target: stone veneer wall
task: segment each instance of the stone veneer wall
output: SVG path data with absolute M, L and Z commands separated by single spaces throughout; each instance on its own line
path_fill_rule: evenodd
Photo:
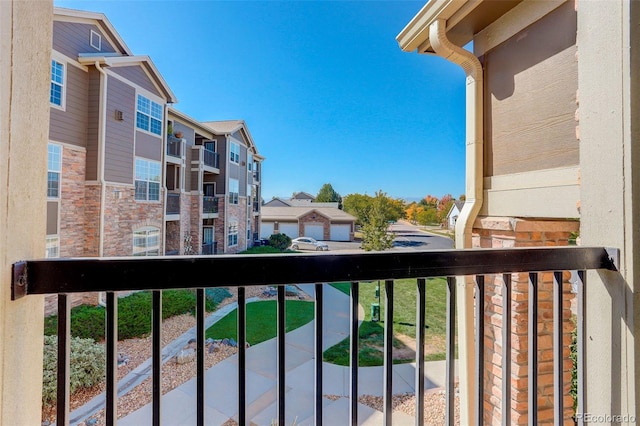
M 106 194 L 104 213 L 104 223 L 103 256 L 131 256 L 133 252 L 133 231 L 146 227 L 154 227 L 160 230 L 160 237 L 159 246 L 163 247 L 164 243 L 163 238 L 164 204 L 160 202 L 135 201 L 134 196 L 134 187 L 107 184 L 105 188 Z M 162 200 L 164 195 L 161 189 L 160 200 Z
M 216 238 L 220 238 L 223 242 L 222 247 L 219 242 L 218 245 L 220 251 L 224 245 L 224 240 L 226 237 L 229 225 L 232 220 L 237 220 L 238 224 L 238 242 L 237 246 L 227 247 L 226 253 L 234 254 L 244 250 L 247 245 L 246 235 L 247 227 L 247 219 L 246 215 L 247 207 L 247 199 L 240 197 L 237 205 L 233 204 L 223 203 L 224 207 L 227 211 L 226 224 L 224 220 L 216 220 L 216 224 L 215 228 Z M 219 209 L 219 217 L 223 219 L 224 212 Z
M 473 233 L 473 247 L 489 248 L 532 247 L 541 246 L 566 246 L 571 233 L 579 230 L 579 221 L 517 219 L 511 218 L 482 217 L 475 221 Z M 485 298 L 484 302 L 485 324 L 484 413 L 483 424 L 500 424 L 502 413 L 501 389 L 502 383 L 502 276 L 486 276 L 485 281 Z M 528 338 L 527 334 L 528 318 L 528 274 L 513 274 L 511 283 L 512 305 L 511 355 L 512 359 L 510 383 L 511 389 L 511 422 L 516 425 L 526 425 L 528 410 Z M 540 424 L 553 424 L 553 273 L 542 273 L 538 279 L 538 401 L 539 407 L 538 418 Z M 564 413 L 565 422 L 570 423 L 573 412 L 573 401 L 569 394 L 573 364 L 569 356 L 570 352 L 571 334 L 575 326 L 572 320 L 571 301 L 574 297 L 569 280 L 570 272 L 563 275 L 563 301 Z
M 310 212 L 303 216 L 299 220 L 299 235 L 301 236 L 305 235 L 305 224 L 321 224 L 323 227 L 323 240 L 330 240 L 330 227 L 331 223 L 328 218 L 319 214 L 315 212 Z
M 84 230 L 85 220 L 85 175 L 86 151 L 81 149 L 75 149 L 65 144 L 62 150 L 62 164 L 60 196 L 59 225 L 60 257 L 79 257 L 85 254 L 85 234 Z

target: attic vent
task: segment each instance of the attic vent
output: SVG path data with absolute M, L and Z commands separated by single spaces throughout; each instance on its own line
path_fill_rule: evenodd
M 92 30 L 91 29 L 90 41 L 90 45 L 96 49 L 96 50 L 101 51 L 101 35 L 96 32 Z

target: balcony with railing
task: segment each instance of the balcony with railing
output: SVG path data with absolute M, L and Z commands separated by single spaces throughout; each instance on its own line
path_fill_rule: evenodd
M 167 135 L 166 156 L 166 160 L 169 162 L 179 164 L 181 163 L 184 156 L 184 140 L 180 138 L 177 138 L 171 135 Z
M 180 210 L 180 193 L 175 193 L 167 192 L 166 197 L 166 209 L 165 216 L 166 220 L 179 220 Z
M 213 218 L 217 217 L 218 213 L 218 204 L 219 198 L 214 196 L 203 196 L 202 211 L 203 215 L 209 218 Z
M 528 407 L 528 424 L 539 424 L 538 405 L 543 399 L 537 382 L 541 363 L 553 360 L 553 369 L 544 371 L 553 375 L 553 417 L 546 419 L 563 425 L 567 380 L 565 370 L 566 327 L 568 320 L 562 314 L 570 302 L 565 288 L 567 271 L 576 271 L 577 385 L 578 413 L 583 412 L 585 375 L 585 305 L 598 302 L 585 300 L 586 270 L 616 270 L 615 261 L 605 248 L 566 247 L 558 248 L 458 250 L 348 254 L 223 255 L 214 257 L 164 257 L 132 259 L 61 259 L 28 261 L 13 264 L 12 299 L 39 294 L 58 294 L 58 425 L 69 422 L 69 299 L 71 294 L 89 291 L 106 292 L 106 345 L 107 349 L 105 414 L 107 424 L 115 424 L 117 416 L 118 390 L 116 359 L 118 351 L 116 338 L 118 291 L 153 290 L 152 330 L 161 329 L 161 290 L 196 287 L 197 371 L 191 406 L 182 407 L 196 413 L 198 425 L 207 424 L 207 390 L 230 384 L 208 382 L 205 389 L 205 288 L 237 287 L 238 319 L 237 385 L 229 388 L 235 389 L 236 419 L 241 426 L 250 422 L 248 391 L 252 388 L 251 378 L 247 375 L 246 308 L 245 287 L 270 285 L 277 287 L 276 413 L 273 422 L 281 425 L 290 424 L 300 408 L 288 398 L 285 370 L 288 355 L 285 349 L 285 286 L 313 282 L 315 304 L 313 380 L 309 386 L 313 395 L 313 423 L 320 425 L 327 421 L 323 396 L 326 390 L 323 349 L 325 335 L 324 298 L 325 283 L 350 282 L 349 306 L 350 354 L 348 397 L 349 412 L 339 423 L 355 425 L 359 422 L 358 397 L 365 390 L 359 378 L 363 367 L 359 367 L 358 310 L 360 282 L 380 279 L 384 286 L 384 316 L 383 416 L 385 424 L 393 424 L 392 398 L 395 380 L 393 357 L 394 307 L 395 280 L 415 278 L 416 330 L 415 365 L 415 425 L 424 423 L 425 367 L 425 330 L 428 326 L 425 315 L 432 307 L 425 298 L 428 277 L 446 277 L 446 361 L 445 374 L 446 424 L 454 424 L 456 320 L 461 313 L 456 311 L 456 292 L 461 291 L 472 296 L 471 312 L 464 313 L 473 324 L 475 352 L 474 368 L 466 373 L 476 378 L 465 403 L 472 406 L 476 419 L 483 419 L 489 384 L 484 381 L 486 369 L 500 370 L 502 377 L 511 377 L 512 347 L 528 342 L 527 363 L 529 381 L 524 402 Z M 501 368 L 484 359 L 486 344 L 485 306 L 494 302 L 506 308 L 501 310 L 502 338 L 496 336 L 500 346 L 510 349 L 502 352 Z M 162 352 L 160 332 L 152 333 L 152 425 L 161 424 Z M 540 283 L 550 276 L 552 285 L 552 315 L 542 319 L 538 297 Z M 510 381 L 502 381 L 498 402 L 503 413 L 510 412 L 514 390 Z M 515 322 L 510 306 L 524 294 L 529 297 L 524 322 Z M 500 292 L 487 299 L 489 282 L 499 282 Z M 541 360 L 538 348 L 544 340 L 551 350 Z M 522 335 L 519 342 L 512 342 L 510 332 L 517 328 Z M 210 245 L 203 245 L 202 254 L 210 254 Z M 503 416 L 503 424 L 511 424 L 511 416 Z M 211 274 L 211 271 L 234 271 L 230 274 Z M 469 284 L 458 288 L 457 278 Z M 518 398 L 523 398 L 522 389 L 518 388 Z M 539 321 L 547 321 L 544 327 L 539 327 Z
M 255 213 L 259 213 L 260 211 L 260 203 L 258 201 L 254 201 L 253 204 L 253 212 Z
M 217 169 L 219 169 L 219 154 L 216 152 L 206 149 L 204 151 L 204 162 L 205 166 L 208 166 Z
M 204 243 L 202 246 L 201 254 L 204 255 L 213 255 L 217 253 L 217 242 L 212 242 L 208 243 Z

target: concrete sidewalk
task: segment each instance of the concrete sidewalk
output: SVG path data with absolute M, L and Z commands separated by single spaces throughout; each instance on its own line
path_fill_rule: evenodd
M 286 334 L 286 424 L 314 425 L 314 321 Z M 247 406 L 248 416 L 254 425 L 271 425 L 276 416 L 277 402 L 276 363 L 276 338 L 248 348 L 246 354 Z M 205 416 L 207 424 L 222 424 L 230 418 L 237 419 L 238 412 L 237 401 L 237 357 L 235 355 L 206 370 L 206 407 Z M 324 418 L 326 424 L 335 425 L 348 423 L 349 414 L 349 368 L 323 362 L 324 395 L 334 395 L 334 399 L 324 398 Z M 343 293 L 329 286 L 324 287 L 324 348 L 331 347 L 349 335 L 349 298 Z M 167 425 L 193 425 L 196 421 L 196 378 L 163 395 L 161 403 L 163 423 Z M 360 367 L 359 372 L 359 384 L 360 394 L 381 396 L 383 391 L 383 367 Z M 394 393 L 414 392 L 415 364 L 400 364 L 394 366 L 393 383 Z M 445 365 L 443 361 L 426 363 L 425 389 L 443 387 L 445 380 Z M 148 405 L 117 421 L 119 425 L 136 426 L 151 423 L 152 405 Z M 359 423 L 365 425 L 382 424 L 382 413 L 359 403 Z M 414 418 L 402 413 L 394 413 L 394 424 L 414 424 Z M 301 289 L 313 296 L 313 285 L 300 285 Z M 363 319 L 364 313 L 360 307 L 359 317 Z

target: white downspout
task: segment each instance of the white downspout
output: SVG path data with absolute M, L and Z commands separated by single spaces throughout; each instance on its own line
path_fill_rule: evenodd
M 104 219 L 106 195 L 105 170 L 104 172 L 106 129 L 107 89 L 107 73 L 101 68 L 100 63 L 96 60 L 95 67 L 102 74 L 101 83 L 101 98 L 99 118 L 99 125 L 100 131 L 98 134 L 98 140 L 99 148 L 98 153 L 99 157 L 98 162 L 98 177 L 101 187 L 101 196 L 99 224 L 99 256 L 103 258 L 104 252 Z
M 104 257 L 104 234 L 106 191 L 105 174 L 104 170 L 105 152 L 106 130 L 107 91 L 108 80 L 106 72 L 101 67 L 99 61 L 95 61 L 95 67 L 101 75 L 100 89 L 101 97 L 99 116 L 98 147 L 98 178 L 101 190 L 99 222 L 99 249 L 98 253 L 99 257 Z M 106 306 L 103 298 L 104 293 L 100 292 L 98 295 L 98 305 Z
M 455 245 L 457 249 L 470 248 L 472 244 L 472 233 L 473 225 L 483 203 L 483 74 L 482 65 L 474 54 L 450 42 L 446 36 L 446 20 L 440 19 L 430 25 L 429 40 L 436 54 L 462 67 L 466 75 L 466 169 L 465 188 L 466 200 L 455 226 Z M 470 278 L 458 277 L 457 306 L 458 316 L 459 360 L 458 365 L 460 393 L 460 424 L 476 424 L 474 391 L 477 378 L 475 374 L 475 363 L 474 308 L 474 284 Z

